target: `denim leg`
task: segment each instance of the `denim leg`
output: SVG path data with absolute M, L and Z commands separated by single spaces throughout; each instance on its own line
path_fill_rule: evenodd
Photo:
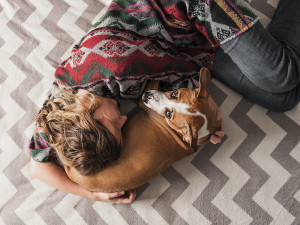
M 280 93 L 288 91 L 294 88 L 298 85 L 300 77 L 300 59 L 295 50 L 284 43 L 277 41 L 269 32 L 265 30 L 259 22 L 243 34 L 221 46 L 225 53 L 227 53 L 236 65 L 238 66 L 245 76 L 257 86 L 264 90 L 274 93 Z
M 243 96 L 247 99 L 268 109 L 274 111 L 281 111 L 279 112 L 287 111 L 291 109 L 298 104 L 300 97 L 300 85 L 297 87 L 287 92 L 281 93 L 271 93 L 264 90 L 258 87 L 251 82 L 242 72 L 231 59 L 228 55 L 224 53 L 221 48 L 216 55 L 212 73 L 214 77 Z
M 295 50 L 296 54 L 300 56 L 300 0 L 281 0 L 278 5 L 271 21 L 267 29 L 272 36 L 281 43 Z
M 282 111 L 287 110 L 298 103 L 300 98 L 300 86 L 299 82 L 300 78 L 300 0 L 281 0 L 267 31 L 258 23 L 238 37 L 221 46 L 224 51 L 218 49 L 213 67 L 213 76 L 222 81 L 252 101 L 270 109 Z M 285 107 L 278 107 L 279 102 Z

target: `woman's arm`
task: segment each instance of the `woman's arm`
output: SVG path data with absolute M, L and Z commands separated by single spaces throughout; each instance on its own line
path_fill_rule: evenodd
M 126 197 L 122 197 L 125 193 L 124 191 L 120 192 L 111 193 L 107 193 L 93 192 L 86 189 L 69 179 L 64 170 L 54 163 L 53 162 L 41 163 L 31 159 L 30 166 L 30 173 L 32 177 L 36 178 L 53 187 L 57 189 L 93 200 L 98 201 L 103 201 L 121 204 L 122 203 L 131 203 L 135 200 L 136 192 L 131 190 Z

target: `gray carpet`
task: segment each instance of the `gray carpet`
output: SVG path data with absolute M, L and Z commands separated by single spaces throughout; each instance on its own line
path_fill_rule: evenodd
M 37 225 L 48 224 L 110 224 L 114 225 L 127 224 L 151 224 L 155 225 L 170 224 L 243 224 L 285 224 L 300 224 L 300 105 L 287 113 L 275 113 L 251 103 L 217 81 L 213 79 L 212 92 L 223 113 L 227 134 L 222 143 L 218 145 L 208 144 L 197 153 L 176 163 L 160 175 L 139 189 L 137 199 L 132 205 L 116 205 L 100 202 L 95 202 L 56 190 L 30 177 L 28 170 L 29 155 L 26 149 L 33 130 L 35 117 L 48 93 L 56 66 L 67 57 L 73 44 L 79 40 L 89 28 L 104 13 L 106 1 L 84 0 L 77 1 L 65 0 L 44 0 L 40 1 L 28 0 L 0 0 L 0 56 L 1 60 L 0 77 L 0 224 L 16 225 L 23 224 Z M 279 0 L 252 0 L 251 4 L 256 10 L 264 26 L 268 24 Z M 130 108 L 135 105 L 130 103 Z

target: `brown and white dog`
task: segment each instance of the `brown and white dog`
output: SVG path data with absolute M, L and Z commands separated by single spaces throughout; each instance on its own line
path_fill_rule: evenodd
M 202 68 L 200 72 L 199 84 L 199 88 L 193 90 L 185 88 L 168 92 L 160 92 L 155 90 L 147 91 L 143 94 L 141 107 L 133 117 L 128 121 L 123 129 L 123 145 L 120 157 L 115 161 L 99 172 L 89 176 L 83 176 L 74 168 L 65 168 L 67 174 L 73 181 L 92 191 L 103 192 L 111 192 L 132 190 L 146 183 L 169 167 L 172 163 L 197 151 L 199 147 L 208 142 L 211 134 L 219 130 L 221 124 L 216 117 L 217 110 L 208 100 L 208 86 L 210 79 L 210 73 L 208 69 Z

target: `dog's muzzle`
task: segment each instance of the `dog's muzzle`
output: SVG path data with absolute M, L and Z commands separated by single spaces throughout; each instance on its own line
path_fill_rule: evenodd
M 143 93 L 142 98 L 143 102 L 146 104 L 148 104 L 148 101 L 152 99 L 153 99 L 153 93 L 149 92 L 151 91 L 147 91 Z
M 142 101 L 143 101 L 145 106 L 153 110 L 159 114 L 163 115 L 165 106 L 165 95 L 161 92 L 159 92 L 155 90 L 149 90 L 151 91 L 146 91 L 142 96 Z

